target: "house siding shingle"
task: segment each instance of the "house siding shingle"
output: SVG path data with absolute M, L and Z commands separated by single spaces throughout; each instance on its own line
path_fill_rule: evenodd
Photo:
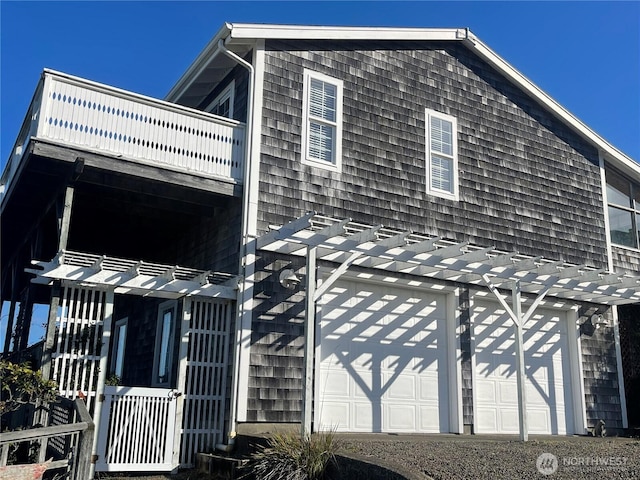
M 587 426 L 592 427 L 601 419 L 606 422 L 606 427 L 610 435 L 622 433 L 622 410 L 620 398 L 618 370 L 615 347 L 615 336 L 613 327 L 604 327 L 596 330 L 591 336 L 584 334 L 581 339 Z
M 597 267 L 606 267 L 606 235 L 597 151 L 461 45 L 448 43 L 382 42 L 266 42 L 258 215 L 258 233 L 265 232 L 270 224 L 280 225 L 313 210 L 325 215 L 447 238 L 519 253 Z M 273 311 L 279 303 L 272 255 L 260 252 L 256 272 L 263 277 L 256 286 L 258 308 L 254 311 L 248 415 L 249 421 L 300 421 L 299 400 L 292 400 L 299 385 L 293 377 L 280 381 L 270 367 L 302 369 L 302 325 L 294 324 L 304 317 L 303 310 L 284 316 Z M 301 163 L 303 69 L 310 69 L 344 81 L 342 172 L 334 172 Z M 425 112 L 427 108 L 456 117 L 458 124 L 459 202 L 433 197 L 426 193 L 425 149 Z M 463 424 L 473 424 L 473 394 L 469 329 L 468 292 L 460 297 L 461 320 Z M 585 383 L 587 396 L 614 389 L 613 375 L 597 384 Z M 297 357 L 284 360 L 277 355 L 286 334 L 286 343 L 299 347 Z M 587 359 L 584 364 L 585 372 L 597 368 Z M 266 332 L 277 332 L 272 339 Z
M 273 41 L 267 44 L 263 115 L 259 226 L 263 232 L 268 224 L 280 224 L 311 210 L 330 215 L 420 232 L 535 255 L 555 254 L 565 261 L 603 266 L 605 237 L 597 152 L 544 111 L 462 46 L 442 44 L 383 44 L 326 43 L 321 45 Z M 303 69 L 307 68 L 344 80 L 343 166 L 340 174 L 300 163 Z M 425 107 L 455 116 L 458 120 L 460 202 L 431 197 L 426 192 L 424 113 Z

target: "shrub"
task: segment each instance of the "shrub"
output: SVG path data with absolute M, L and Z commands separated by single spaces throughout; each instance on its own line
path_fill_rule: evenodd
M 320 480 L 324 478 L 328 466 L 336 463 L 335 455 L 340 447 L 333 431 L 302 435 L 291 433 L 276 433 L 268 440 L 267 445 L 258 447 L 258 451 L 254 453 L 247 467 L 257 480 Z
M 16 364 L 6 361 L 0 361 L 0 415 L 17 410 L 21 406 L 27 404 L 36 404 L 36 402 L 47 403 L 52 401 L 56 398 L 57 390 L 57 386 L 55 382 L 43 379 L 40 372 L 33 371 L 28 364 Z

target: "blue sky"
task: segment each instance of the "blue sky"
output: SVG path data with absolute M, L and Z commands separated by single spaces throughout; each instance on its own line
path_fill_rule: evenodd
M 605 2 L 526 2 L 452 1 L 448 2 L 356 1 L 312 1 L 156 2 L 152 1 L 68 2 L 0 1 L 1 29 L 1 140 L 0 165 L 5 164 L 43 68 L 50 68 L 162 99 L 176 80 L 225 21 L 237 22 L 378 26 L 435 27 L 468 27 L 487 45 L 600 135 L 635 160 L 640 162 L 640 2 L 609 1 Z

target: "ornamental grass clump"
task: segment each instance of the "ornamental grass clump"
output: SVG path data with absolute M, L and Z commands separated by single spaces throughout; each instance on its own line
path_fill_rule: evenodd
M 258 451 L 254 453 L 248 467 L 252 476 L 257 480 L 323 480 L 330 464 L 336 464 L 335 455 L 339 447 L 333 431 L 303 435 L 291 433 L 276 433 L 268 441 L 267 445 L 258 447 Z

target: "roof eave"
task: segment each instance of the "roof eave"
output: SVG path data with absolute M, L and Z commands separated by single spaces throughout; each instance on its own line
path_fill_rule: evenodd
M 463 28 L 410 28 L 376 27 L 321 26 L 316 26 L 257 24 L 234 23 L 227 24 L 230 28 L 230 39 L 283 39 L 312 40 L 316 39 L 325 40 L 452 40 L 461 40 L 465 38 L 467 29 Z
M 191 84 L 208 64 L 211 58 L 217 54 L 219 40 L 224 40 L 229 36 L 231 29 L 231 24 L 225 23 L 193 61 L 188 68 L 177 81 L 165 97 L 164 100 L 170 102 L 176 102 L 184 92 Z
M 411 28 L 377 27 L 319 26 L 232 23 L 225 23 L 167 95 L 164 100 L 176 101 L 189 86 L 217 52 L 219 40 L 224 40 L 227 45 L 244 44 L 261 39 L 324 40 L 368 40 L 423 41 L 459 41 L 533 98 L 544 108 L 597 149 L 604 156 L 606 161 L 633 176 L 640 178 L 640 165 L 630 157 L 619 150 L 583 123 L 487 46 L 466 28 Z
M 640 176 L 640 166 L 631 158 L 613 146 L 558 103 L 552 98 L 516 69 L 509 64 L 469 31 L 468 36 L 462 43 L 488 63 L 506 76 L 509 80 L 529 94 L 547 110 L 554 115 L 562 122 L 604 154 L 608 160 L 623 169 L 636 175 Z

